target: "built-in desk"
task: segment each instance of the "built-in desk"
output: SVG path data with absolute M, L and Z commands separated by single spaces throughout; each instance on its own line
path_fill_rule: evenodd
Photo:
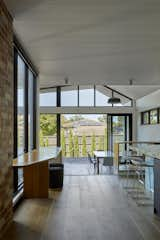
M 24 197 L 27 198 L 48 198 L 49 178 L 49 174 L 48 165 L 49 161 L 60 162 L 61 162 L 61 148 L 59 147 L 42 147 L 31 152 L 21 155 L 17 158 L 13 160 L 13 168 L 23 168 L 24 184 Z

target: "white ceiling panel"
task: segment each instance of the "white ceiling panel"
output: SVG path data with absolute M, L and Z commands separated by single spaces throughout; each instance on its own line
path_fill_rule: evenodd
M 118 86 L 123 85 L 128 85 L 129 79 L 134 78 L 134 85 L 148 85 L 147 92 L 153 90 L 152 85 L 160 85 L 160 0 L 75 0 L 25 0 L 21 1 L 15 0 L 6 0 L 6 3 L 14 18 L 14 26 L 16 34 L 31 57 L 38 69 L 40 74 L 40 82 L 41 86 L 51 86 L 59 84 L 64 84 L 65 77 L 68 77 L 70 84 L 105 84 Z M 146 90 L 142 87 L 133 90 L 137 96 L 146 94 Z

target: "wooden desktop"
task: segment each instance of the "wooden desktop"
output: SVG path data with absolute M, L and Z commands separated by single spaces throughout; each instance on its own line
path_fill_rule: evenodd
M 24 186 L 24 197 L 27 198 L 48 198 L 49 178 L 49 163 L 50 161 L 57 162 L 61 162 L 61 148 L 59 147 L 47 148 L 40 148 L 24 154 L 19 156 L 15 159 L 13 159 L 13 168 L 23 168 Z

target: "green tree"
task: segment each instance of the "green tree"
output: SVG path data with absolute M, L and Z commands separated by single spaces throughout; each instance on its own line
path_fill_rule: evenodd
M 61 144 L 62 150 L 62 154 L 65 158 L 66 154 L 66 146 L 65 133 L 63 128 L 61 131 Z
M 83 120 L 85 118 L 81 115 L 77 115 L 79 114 L 72 116 L 70 119 L 70 121 L 74 122 L 75 121 Z
M 103 116 L 98 117 L 98 120 L 101 122 L 106 122 L 106 115 L 101 115 Z
M 45 144 L 45 146 L 47 146 L 48 148 L 49 144 L 49 140 L 47 136 Z
M 93 132 L 91 140 L 91 154 L 93 157 L 94 153 L 93 153 L 96 149 L 96 143 L 95 134 Z
M 79 157 L 79 146 L 78 137 L 76 134 L 74 137 L 74 157 Z
M 74 156 L 74 149 L 73 138 L 73 134 L 71 129 L 70 128 L 69 135 L 69 156 L 72 157 Z
M 86 137 L 84 134 L 82 137 L 82 155 L 83 157 L 87 156 L 86 142 Z
M 98 146 L 98 150 L 104 150 L 103 137 L 101 136 L 99 136 Z
M 105 128 L 104 137 L 104 150 L 107 151 L 107 128 Z
M 42 130 L 40 130 L 39 137 L 40 141 L 40 145 L 41 147 L 45 146 L 45 143 L 43 134 Z
M 53 135 L 55 134 L 57 130 L 56 121 L 56 115 L 52 114 L 40 114 L 40 128 L 44 136 L 48 136 Z

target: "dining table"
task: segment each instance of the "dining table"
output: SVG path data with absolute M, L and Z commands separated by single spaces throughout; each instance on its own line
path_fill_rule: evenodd
M 100 163 L 100 159 L 103 159 L 109 157 L 113 157 L 113 152 L 111 151 L 107 151 L 97 150 L 93 152 L 95 158 L 97 162 L 97 172 L 98 176 L 100 172 L 99 169 Z

